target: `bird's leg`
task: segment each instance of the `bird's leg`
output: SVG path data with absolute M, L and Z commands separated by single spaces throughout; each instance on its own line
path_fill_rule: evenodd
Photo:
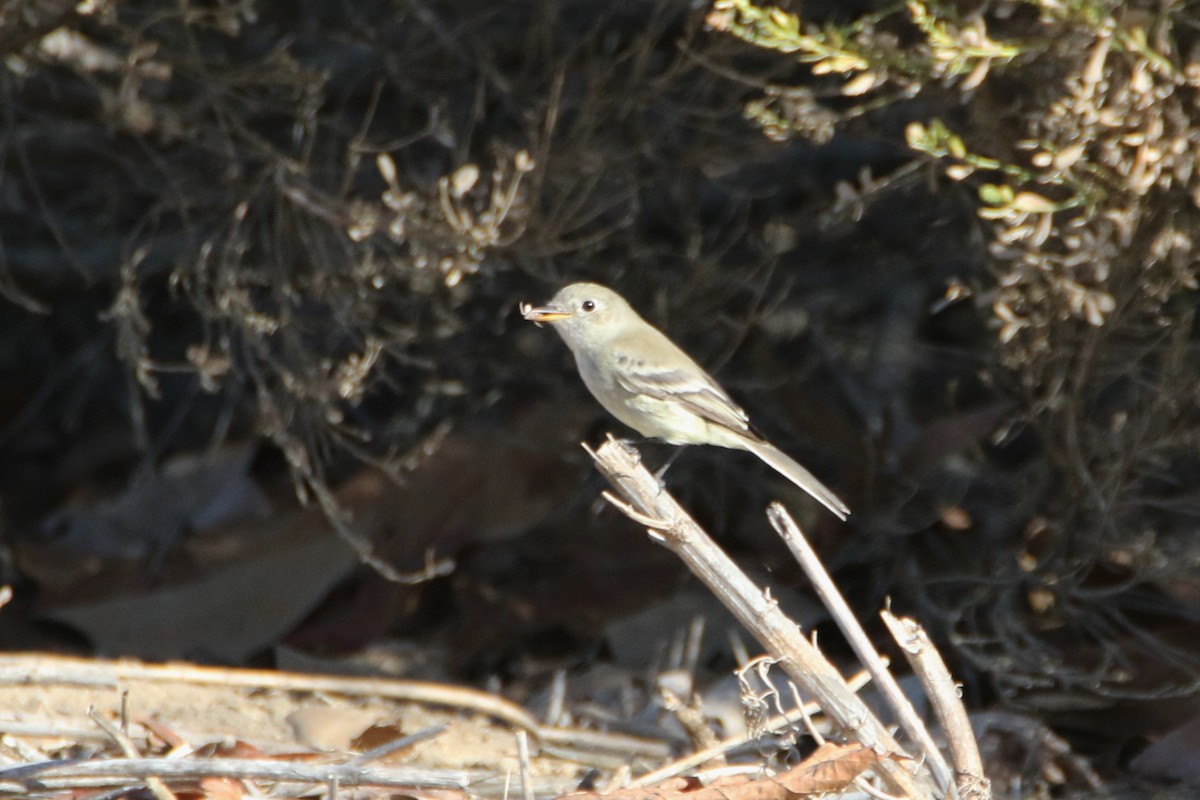
M 654 475 L 657 481 L 661 484 L 668 469 L 672 466 L 683 451 L 683 447 L 673 447 L 669 456 L 665 463 L 659 469 L 655 471 Z
M 635 445 L 643 445 L 648 443 L 652 445 L 662 444 L 660 439 L 642 437 L 640 438 L 621 438 L 613 437 L 619 444 L 628 449 L 634 449 L 640 455 L 640 451 L 636 450 Z M 683 449 L 681 446 L 671 447 L 671 452 L 665 463 L 654 472 L 655 479 L 661 484 L 666 472 L 679 456 Z

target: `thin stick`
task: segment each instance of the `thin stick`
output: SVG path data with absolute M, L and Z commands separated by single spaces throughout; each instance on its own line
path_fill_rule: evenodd
M 776 501 L 770 505 L 767 512 L 771 524 L 783 539 L 861 662 L 871 675 L 878 690 L 895 712 L 902 727 L 917 744 L 928 763 L 937 784 L 943 792 L 951 792 L 953 786 L 950 768 L 923 722 L 875 649 L 870 640 L 799 527 L 784 507 Z
M 545 717 L 546 724 L 554 726 L 562 724 L 566 703 L 567 679 L 565 669 L 555 669 L 552 679 Z
M 534 794 L 531 779 L 531 773 L 530 756 L 527 731 L 517 731 L 516 736 L 517 752 L 518 750 L 519 774 L 523 800 L 534 800 Z
M 991 800 L 991 786 L 985 775 L 975 736 L 962 701 L 958 685 L 954 682 L 943 660 L 922 627 L 912 619 L 895 617 L 887 609 L 880 613 L 893 637 L 900 646 L 930 699 L 932 707 L 946 733 L 950 754 L 953 762 L 956 785 L 960 797 L 964 800 Z
M 725 739 L 710 747 L 689 754 L 651 772 L 646 773 L 630 782 L 627 788 L 639 788 L 654 785 L 672 777 L 688 772 L 717 757 L 726 755 L 732 751 L 757 739 L 758 733 L 748 731 L 741 734 Z M 791 710 L 786 714 L 775 716 L 766 721 L 762 727 L 766 730 L 775 730 L 793 725 L 807 716 L 818 713 L 821 709 L 817 702 L 810 702 Z M 860 672 L 847 682 L 855 693 L 870 681 L 869 676 L 864 672 Z
M 92 708 L 89 712 L 89 717 L 115 742 L 126 758 L 134 759 L 139 758 L 140 754 L 132 741 L 125 732 L 107 720 Z M 145 785 L 158 800 L 177 800 L 176 796 L 159 777 L 147 776 L 145 780 Z M 127 710 L 127 694 L 123 694 L 122 716 L 126 723 L 128 719 Z
M 434 738 L 449 729 L 449 723 L 442 723 L 403 737 L 398 738 L 365 752 L 346 762 L 352 765 L 361 765 L 380 760 L 423 741 Z
M 0 770 L 0 792 L 17 790 L 27 791 L 34 786 L 43 789 L 66 788 L 109 784 L 116 780 L 144 779 L 150 777 L 169 779 L 197 779 L 205 777 L 222 777 L 240 780 L 253 779 L 322 784 L 335 777 L 342 786 L 410 787 L 462 789 L 483 778 L 490 777 L 492 773 L 472 773 L 464 770 L 410 769 L 384 768 L 342 764 L 311 764 L 264 759 L 223 759 L 119 758 L 77 761 L 61 760 L 23 765 Z

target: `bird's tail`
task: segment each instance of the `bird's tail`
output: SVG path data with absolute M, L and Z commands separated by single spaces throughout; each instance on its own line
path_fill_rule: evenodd
M 845 521 L 851 512 L 847 505 L 805 468 L 776 447 L 767 442 L 746 437 L 743 441 L 745 448 L 818 501 L 841 520 Z

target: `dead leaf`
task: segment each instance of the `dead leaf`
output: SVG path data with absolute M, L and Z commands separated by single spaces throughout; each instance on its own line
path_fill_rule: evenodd
M 199 780 L 199 785 L 203 793 L 204 800 L 241 800 L 245 795 L 245 786 L 239 781 L 222 777 L 206 777 Z
M 565 795 L 559 800 L 581 800 L 601 797 L 605 800 L 667 800 L 684 797 L 688 800 L 794 800 L 798 797 L 815 796 L 843 790 L 860 774 L 878 763 L 879 757 L 870 749 L 858 744 L 843 744 L 827 743 L 822 745 L 800 764 L 780 774 L 767 778 L 755 779 L 742 775 L 717 780 L 703 787 L 693 778 L 674 778 L 652 787 L 616 791 L 603 794 L 580 792 Z
M 355 567 L 357 560 L 349 546 L 331 532 L 303 537 L 293 528 L 296 539 L 281 537 L 272 547 L 208 573 L 203 577 L 151 592 L 130 594 L 41 612 L 39 616 L 65 623 L 86 634 L 99 651 L 161 660 L 202 657 L 235 664 L 272 645 L 311 611 L 327 592 Z M 276 522 L 282 532 L 288 528 L 288 518 Z
M 352 749 L 351 743 L 378 722 L 378 712 L 347 706 L 309 706 L 295 711 L 288 715 L 287 720 L 297 740 L 316 750 L 329 751 L 347 751 Z
M 188 742 L 165 723 L 157 719 L 140 715 L 134 715 L 135 721 L 143 726 L 160 739 L 170 748 L 173 749 L 184 745 Z
M 826 742 L 795 767 L 774 777 L 773 781 L 784 787 L 785 791 L 798 794 L 813 794 L 840 791 L 844 789 L 858 776 L 879 762 L 879 757 L 874 751 L 860 744 L 841 744 Z
M 372 750 L 403 738 L 404 732 L 394 725 L 380 725 L 376 724 L 366 729 L 350 743 L 350 749 L 361 752 Z

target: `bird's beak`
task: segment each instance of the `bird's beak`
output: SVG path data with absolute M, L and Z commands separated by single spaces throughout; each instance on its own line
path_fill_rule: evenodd
M 520 312 L 525 320 L 537 323 L 548 322 L 555 322 L 572 316 L 570 310 L 555 306 L 545 306 L 535 307 L 527 303 L 520 304 Z

